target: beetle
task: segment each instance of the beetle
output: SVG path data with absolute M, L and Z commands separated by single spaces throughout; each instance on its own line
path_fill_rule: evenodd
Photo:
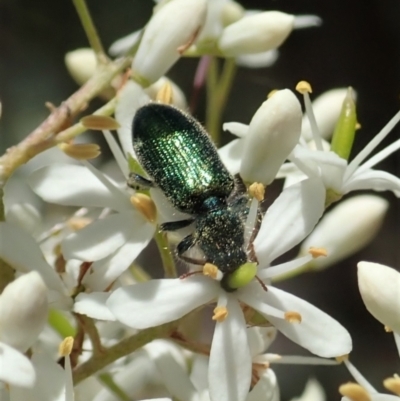
M 194 224 L 194 232 L 182 239 L 176 248 L 178 257 L 190 263 L 203 265 L 207 262 L 217 266 L 222 275 L 220 284 L 226 291 L 231 292 L 251 281 L 256 275 L 257 264 L 254 255 L 245 243 L 245 224 L 249 209 L 250 198 L 247 193 L 245 185 L 239 176 L 232 177 L 222 162 L 207 132 L 195 118 L 173 106 L 160 103 L 150 103 L 137 110 L 132 125 L 133 146 L 137 159 L 150 178 L 146 178 L 136 173 L 131 173 L 127 184 L 133 188 L 145 188 L 158 187 L 177 210 L 192 215 L 188 219 L 165 223 L 160 226 L 161 231 L 174 231 Z M 205 255 L 203 260 L 192 259 L 184 254 L 196 245 Z M 240 279 L 238 283 L 237 277 L 240 270 Z

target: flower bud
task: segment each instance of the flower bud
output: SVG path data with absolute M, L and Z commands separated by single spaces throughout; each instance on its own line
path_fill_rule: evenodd
M 185 49 L 195 38 L 205 21 L 206 16 L 207 4 L 206 0 L 172 0 L 160 8 L 152 17 L 146 27 L 137 52 L 132 65 L 133 73 L 133 78 L 140 84 L 145 87 L 156 81 L 167 72 L 174 63 L 180 58 L 181 54 Z
M 187 103 L 186 98 L 184 94 L 180 88 L 176 84 L 166 77 L 162 77 L 152 85 L 145 89 L 145 91 L 151 99 L 155 100 L 157 95 L 160 90 L 166 83 L 170 84 L 172 91 L 172 104 L 180 109 L 185 110 L 187 107 Z
M 96 69 L 97 63 L 96 57 L 94 51 L 90 48 L 82 48 L 67 53 L 65 56 L 65 63 L 68 70 L 73 79 L 80 85 L 84 84 L 87 81 L 92 77 Z
M 37 272 L 33 271 L 20 277 L 6 287 L 0 297 L 0 341 L 1 341 L 23 352 L 24 352 L 33 344 L 44 327 L 47 317 L 48 304 L 47 299 L 47 289 L 41 277 Z
M 400 335 L 400 273 L 394 269 L 381 264 L 366 262 L 358 262 L 358 283 L 360 292 L 364 303 L 367 309 L 376 319 L 396 333 Z
M 280 167 L 298 142 L 300 136 L 302 113 L 300 104 L 295 95 L 288 88 L 277 92 L 262 104 L 253 117 L 250 123 L 247 135 L 244 139 L 244 143 L 243 156 L 240 171 L 242 177 L 245 181 L 262 183 L 266 185 L 270 184 L 274 179 Z
M 224 29 L 218 43 L 219 48 L 224 55 L 230 57 L 234 57 L 243 54 L 247 54 L 264 52 L 279 47 L 289 35 L 293 28 L 294 22 L 294 16 L 276 11 L 268 11 L 249 15 L 242 18 L 238 21 L 230 25 Z
M 328 254 L 326 257 L 317 258 L 310 262 L 310 266 L 315 269 L 320 269 L 325 268 L 353 254 L 368 244 L 373 238 L 379 230 L 388 207 L 388 203 L 385 199 L 372 195 L 359 195 L 346 200 L 342 202 L 331 211 L 324 216 L 313 232 L 302 245 L 301 249 L 301 253 L 306 253 L 310 247 L 322 247 L 326 249 Z

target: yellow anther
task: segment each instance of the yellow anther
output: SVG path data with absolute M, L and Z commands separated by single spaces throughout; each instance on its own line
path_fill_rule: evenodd
M 67 221 L 67 226 L 74 231 L 78 231 L 90 224 L 93 220 L 89 218 L 85 217 L 73 217 Z
M 60 143 L 58 146 L 64 153 L 73 158 L 79 160 L 86 160 L 93 159 L 99 156 L 101 153 L 99 145 L 95 144 L 78 144 Z
M 159 90 L 156 96 L 156 101 L 166 104 L 172 104 L 173 102 L 173 92 L 171 84 L 167 80 L 162 86 Z
M 255 198 L 260 202 L 264 199 L 265 191 L 265 187 L 263 184 L 255 182 L 249 186 L 249 191 L 248 189 L 250 196 L 251 196 Z
M 390 333 L 394 331 L 390 328 L 390 327 L 385 325 L 384 328 L 385 332 Z
M 345 384 L 344 384 L 339 387 L 339 393 L 343 396 L 347 397 L 353 401 L 370 401 L 371 399 L 369 393 L 362 387 L 358 384 L 350 382 Z
M 267 94 L 267 99 L 271 98 L 274 94 L 278 92 L 278 89 L 274 89 Z
M 120 124 L 113 118 L 109 116 L 92 115 L 88 115 L 88 116 L 83 117 L 80 121 L 85 128 L 89 129 L 102 131 L 103 130 L 115 130 L 119 128 Z
M 335 358 L 338 363 L 341 363 L 348 360 L 349 359 L 347 354 L 345 355 L 339 356 Z
M 317 258 L 322 256 L 326 257 L 328 254 L 326 249 L 324 248 L 320 248 L 310 247 L 308 252 L 311 254 L 313 258 Z
M 217 279 L 218 277 L 219 270 L 217 266 L 213 264 L 209 263 L 206 263 L 203 267 L 203 274 L 206 276 L 208 276 L 214 279 Z
M 228 315 L 228 311 L 226 307 L 218 306 L 214 309 L 214 316 L 213 314 L 212 320 L 214 320 L 218 322 L 223 322 L 226 318 Z
M 156 207 L 153 200 L 147 195 L 139 193 L 138 193 L 130 198 L 131 203 L 149 222 L 154 223 L 156 220 L 157 216 L 157 212 Z
M 312 93 L 312 88 L 310 84 L 306 81 L 300 81 L 296 86 L 296 88 L 295 89 L 300 93 L 304 95 L 304 94 L 308 93 Z
M 388 390 L 395 394 L 400 396 L 400 377 L 397 375 L 392 376 L 394 377 L 390 377 L 384 380 L 383 383 L 384 387 Z
M 62 357 L 70 355 L 70 353 L 71 353 L 74 341 L 73 337 L 66 337 L 61 343 L 59 347 L 59 355 Z
M 362 128 L 362 125 L 358 122 L 356 122 L 355 129 L 358 130 Z
M 285 320 L 289 322 L 294 324 L 301 323 L 302 319 L 302 318 L 301 314 L 295 311 L 286 311 L 284 317 L 285 315 Z

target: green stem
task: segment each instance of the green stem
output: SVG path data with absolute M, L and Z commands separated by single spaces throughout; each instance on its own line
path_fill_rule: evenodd
M 176 267 L 169 246 L 167 236 L 168 235 L 164 232 L 159 231 L 155 234 L 154 238 L 158 248 L 162 262 L 165 278 L 176 278 L 177 274 Z
M 123 340 L 109 348 L 105 348 L 101 354 L 94 355 L 88 360 L 74 370 L 73 377 L 75 385 L 96 373 L 107 366 L 120 358 L 129 354 L 139 349 L 148 343 L 156 339 L 163 338 L 167 338 L 176 330 L 179 321 L 175 321 L 159 326 L 143 330 L 132 336 Z
M 81 23 L 84 29 L 90 45 L 96 55 L 98 63 L 107 63 L 108 59 L 104 51 L 104 49 L 92 19 L 88 8 L 85 0 L 73 0 L 74 5 L 81 21 Z
M 218 71 L 217 60 L 213 57 L 210 62 L 209 68 L 207 74 L 206 86 L 207 90 L 207 95 L 206 118 L 206 128 L 208 132 L 213 139 L 216 144 L 219 130 L 218 123 L 218 114 L 215 109 L 216 105 L 216 93 L 218 82 Z
M 101 373 L 103 374 L 99 374 L 98 378 L 104 385 L 106 387 L 121 400 L 124 401 L 130 401 L 131 397 L 126 394 L 115 382 L 112 377 L 109 373 Z
M 222 122 L 222 117 L 230 91 L 231 90 L 236 70 L 236 64 L 234 59 L 230 58 L 225 60 L 223 69 L 218 80 L 217 75 L 217 68 L 215 59 L 212 60 L 207 78 L 207 111 L 206 128 L 217 145 L 220 141 L 220 137 Z

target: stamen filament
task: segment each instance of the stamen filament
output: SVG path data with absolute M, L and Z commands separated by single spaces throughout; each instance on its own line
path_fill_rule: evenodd
M 377 391 L 365 378 L 356 368 L 349 360 L 344 360 L 344 362 L 346 366 L 350 373 L 360 386 L 361 386 L 366 389 L 369 393 L 373 394 L 378 393 Z
M 102 130 L 103 134 L 118 165 L 126 180 L 128 178 L 129 174 L 129 169 L 127 161 L 123 154 L 123 153 L 112 134 L 107 130 Z
M 358 173 L 364 171 L 373 167 L 381 161 L 385 159 L 400 148 L 400 139 L 398 139 L 390 145 L 385 148 L 372 157 L 363 164 L 357 170 Z
M 250 207 L 248 215 L 246 220 L 244 232 L 244 249 L 248 249 L 249 242 L 252 236 L 255 225 L 256 227 L 256 222 L 258 211 L 259 201 L 255 198 L 253 198 Z
M 350 162 L 344 176 L 344 181 L 346 181 L 355 171 L 358 167 L 380 143 L 392 130 L 395 126 L 400 120 L 400 111 L 395 114 L 395 115 L 383 128 L 365 147 L 364 149 L 360 151 L 358 155 Z

